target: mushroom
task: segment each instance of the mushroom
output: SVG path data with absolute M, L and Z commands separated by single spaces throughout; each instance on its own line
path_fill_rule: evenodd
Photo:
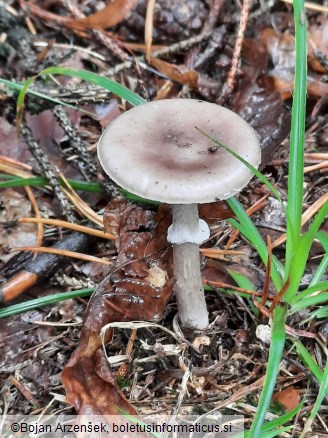
M 116 119 L 106 128 L 98 144 L 98 156 L 103 169 L 118 185 L 136 195 L 149 199 L 164 202 L 172 205 L 172 224 L 168 231 L 168 240 L 173 246 L 174 273 L 176 278 L 175 291 L 180 321 L 184 327 L 204 329 L 209 323 L 200 269 L 199 245 L 209 238 L 210 230 L 206 223 L 199 219 L 197 204 L 227 199 L 240 191 L 249 181 L 253 175 L 249 169 L 235 157 L 199 132 L 197 127 L 229 148 L 255 167 L 260 165 L 260 146 L 255 131 L 239 116 L 230 110 L 214 104 L 192 99 L 172 99 L 150 102 L 127 111 Z

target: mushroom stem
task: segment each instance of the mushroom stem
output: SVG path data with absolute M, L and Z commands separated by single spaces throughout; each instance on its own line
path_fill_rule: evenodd
M 204 221 L 199 220 L 197 204 L 190 204 L 186 205 L 178 204 L 172 206 L 172 224 L 171 229 L 168 234 L 168 240 L 173 243 L 173 252 L 174 272 L 176 279 L 175 291 L 180 320 L 183 326 L 199 329 L 203 329 L 209 325 L 208 315 L 202 282 L 200 267 L 199 242 L 199 233 L 208 235 L 208 226 L 206 232 L 204 229 Z M 170 240 L 170 234 L 175 236 L 179 235 L 182 240 L 174 239 Z M 189 238 L 184 238 L 181 234 Z

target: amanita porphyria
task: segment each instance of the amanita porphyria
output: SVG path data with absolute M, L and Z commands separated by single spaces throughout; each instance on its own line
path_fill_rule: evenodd
M 176 278 L 175 290 L 180 320 L 184 327 L 203 329 L 207 327 L 209 322 L 202 282 L 200 267 L 199 245 L 209 238 L 210 230 L 206 223 L 199 219 L 197 204 L 227 199 L 242 190 L 253 176 L 252 172 L 235 157 L 198 131 L 197 127 L 235 152 L 253 166 L 257 168 L 260 163 L 260 146 L 256 133 L 240 116 L 225 108 L 214 104 L 192 99 L 173 99 L 150 102 L 127 111 L 112 122 L 105 130 L 98 144 L 98 154 L 101 165 L 110 178 L 123 188 L 143 198 L 164 202 L 172 205 L 172 224 L 169 229 L 167 239 L 173 246 L 174 273 Z

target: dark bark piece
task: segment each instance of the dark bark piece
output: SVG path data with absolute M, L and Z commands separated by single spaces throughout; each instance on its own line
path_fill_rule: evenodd
M 31 287 L 40 281 L 50 277 L 61 267 L 70 260 L 65 256 L 61 256 L 54 254 L 43 253 L 36 256 L 36 257 L 28 262 L 21 271 L 17 273 L 7 282 L 0 288 L 0 305 L 3 301 L 6 303 L 14 299 L 23 293 Z M 83 251 L 94 239 L 94 237 L 84 233 L 73 232 L 62 240 L 52 246 L 54 248 L 78 252 Z
M 54 254 L 43 253 L 39 255 L 33 260 L 32 260 L 25 266 L 25 270 L 29 272 L 37 274 L 39 278 L 45 278 L 53 275 L 64 262 L 67 261 L 67 257 Z M 68 236 L 51 247 L 54 248 L 77 252 L 80 252 L 88 246 L 94 239 L 94 237 L 83 233 L 73 232 Z

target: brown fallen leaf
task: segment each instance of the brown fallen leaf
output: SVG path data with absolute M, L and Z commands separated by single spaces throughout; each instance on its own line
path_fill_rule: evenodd
M 258 134 L 261 146 L 261 169 L 271 161 L 275 150 L 287 136 L 290 130 L 290 114 L 284 104 L 279 92 L 275 90 L 275 85 L 272 79 L 266 75 L 257 76 L 256 82 L 252 83 L 246 82 L 244 87 L 242 84 L 233 97 L 231 109 L 235 111 L 249 123 L 255 130 Z
M 196 90 L 198 81 L 198 73 L 194 70 L 188 69 L 187 67 L 180 65 L 180 66 L 173 64 L 167 62 L 150 56 L 149 63 L 153 66 L 159 71 L 164 74 L 172 80 L 180 84 L 184 85 L 188 85 L 189 88 Z
M 294 36 L 288 33 L 284 33 L 280 35 L 274 30 L 268 28 L 263 31 L 261 35 L 261 41 L 265 44 L 272 61 L 274 68 L 269 72 L 270 76 L 274 78 L 275 88 L 279 92 L 283 99 L 287 99 L 292 95 L 294 86 L 295 56 L 295 45 Z M 310 96 L 317 98 L 322 96 L 328 93 L 328 84 L 322 81 L 320 75 L 310 71 L 308 74 L 307 87 L 307 91 Z
M 68 27 L 77 31 L 81 31 L 91 29 L 98 29 L 102 30 L 116 25 L 125 19 L 136 4 L 136 0 L 115 0 L 110 3 L 100 11 L 87 17 L 79 19 L 74 19 L 67 16 L 61 16 L 39 7 L 33 1 L 20 0 L 20 4 L 23 9 L 29 10 L 29 12 L 41 18 L 54 22 L 54 23 Z
M 68 398 L 75 408 L 79 415 L 116 415 L 120 414 L 117 407 L 130 414 L 137 414 L 120 390 L 103 353 L 100 332 L 103 327 L 110 322 L 132 320 L 158 321 L 162 318 L 175 281 L 172 275 L 172 255 L 165 245 L 166 228 L 160 225 L 160 233 L 154 232 L 127 232 L 117 239 L 117 245 L 119 252 L 115 266 L 110 275 L 102 281 L 90 299 L 82 326 L 79 344 L 65 368 L 62 375 Z M 105 342 L 109 343 L 111 339 L 111 332 L 107 331 Z M 125 212 L 133 212 L 125 202 Z M 124 212 L 124 203 L 119 206 Z
M 136 277 L 143 278 L 147 276 L 149 267 L 146 257 L 147 252 L 147 247 L 152 238 L 151 233 L 145 233 L 127 232 L 121 237 L 119 245 L 120 245 L 120 250 L 115 264 L 120 267 L 120 271 L 126 276 L 134 278 Z
M 82 327 L 79 345 L 64 369 L 62 377 L 66 390 L 68 399 L 74 406 L 79 415 L 116 415 L 120 414 L 117 407 L 131 414 L 136 414 L 135 410 L 126 399 L 120 390 L 104 356 L 100 334 L 101 328 L 110 322 L 132 320 L 157 320 L 161 319 L 174 284 L 174 279 L 169 280 L 163 288 L 154 287 L 150 285 L 145 289 L 146 280 L 141 288 L 137 280 L 133 283 L 126 281 L 118 282 L 112 287 L 109 275 L 99 286 L 91 298 Z M 106 341 L 110 341 L 111 333 L 108 332 Z
M 211 282 L 220 282 L 228 284 L 232 286 L 237 286 L 237 283 L 233 280 L 228 271 L 228 266 L 215 260 L 207 259 L 204 267 L 202 271 L 203 284 L 211 284 Z
M 319 16 L 316 22 L 309 27 L 309 39 L 310 43 L 308 48 L 309 50 L 308 55 L 308 59 L 310 67 L 315 71 L 319 73 L 325 73 L 326 71 L 323 65 L 319 62 L 315 56 L 314 50 L 317 49 L 321 51 L 327 58 L 328 54 L 328 24 L 326 18 L 325 20 L 323 16 Z M 319 19 L 322 18 L 322 20 Z
M 114 234 L 115 236 L 119 236 L 129 231 L 138 231 L 142 227 L 148 227 L 153 214 L 149 210 L 145 210 L 132 203 L 125 200 L 120 200 L 114 199 L 106 206 L 103 217 L 104 227 L 105 231 Z
M 301 397 L 299 391 L 292 386 L 290 386 L 279 392 L 274 393 L 273 398 L 274 401 L 277 401 L 285 407 L 288 412 L 292 410 L 300 403 Z
M 73 354 L 65 368 L 62 375 L 62 379 L 66 389 L 68 399 L 74 406 L 79 415 L 118 415 L 119 413 L 116 406 L 131 414 L 135 414 L 136 412 L 126 399 L 119 389 L 115 379 L 111 372 L 103 353 L 97 323 L 94 328 L 90 320 L 95 318 L 94 313 L 99 311 L 100 321 L 107 323 L 110 318 L 103 321 L 104 315 L 109 316 L 103 309 L 104 307 L 102 295 L 109 285 L 101 284 L 90 301 L 85 318 L 78 349 Z M 111 313 L 115 313 L 109 307 Z
M 274 79 L 266 74 L 269 55 L 268 50 L 263 41 L 253 40 L 246 38 L 244 39 L 241 56 L 242 60 L 241 68 L 242 72 L 238 81 L 238 85 L 230 101 L 230 109 L 236 112 L 250 124 L 258 134 L 261 146 L 261 169 L 270 162 L 276 149 L 286 137 L 290 130 L 290 116 L 289 112 L 285 106 L 283 100 L 275 86 Z
M 105 7 L 105 8 L 85 18 L 70 21 L 70 26 L 80 30 L 95 29 L 105 29 L 116 25 L 121 22 L 128 17 L 130 11 L 134 8 L 136 4 L 136 0 L 114 0 Z
M 225 201 L 220 201 L 216 202 L 202 204 L 199 205 L 199 216 L 203 219 L 208 223 L 212 223 L 221 220 L 230 218 L 234 216 L 233 212 Z

